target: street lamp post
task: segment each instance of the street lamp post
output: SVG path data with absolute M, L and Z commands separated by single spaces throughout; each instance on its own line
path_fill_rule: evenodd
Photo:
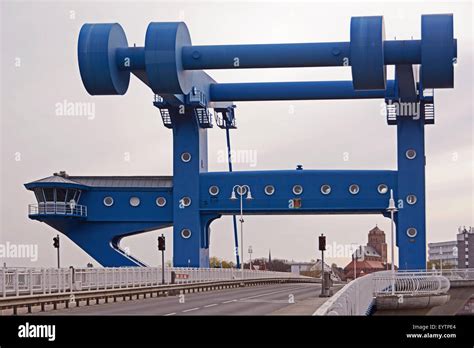
M 354 280 L 357 279 L 357 267 L 356 263 L 358 259 L 357 253 L 361 248 L 361 246 L 356 243 L 351 243 L 351 247 L 352 245 L 354 247 L 354 251 L 352 254 L 353 272 L 353 276 Z M 354 246 L 358 245 L 357 246 L 357 247 Z
M 443 268 L 443 255 L 442 246 L 440 246 L 440 272 L 442 276 Z
M 249 245 L 248 252 L 249 253 L 250 265 L 249 269 L 252 270 L 252 257 L 253 249 L 251 245 Z
M 395 276 L 394 259 L 395 261 L 394 254 L 394 214 L 397 210 L 393 196 L 393 190 L 390 190 L 390 194 L 389 205 L 387 209 L 388 212 L 390 212 L 391 220 L 391 264 L 392 282 L 391 286 L 392 290 L 392 296 L 396 295 L 395 294 Z
M 355 253 L 353 255 L 353 264 L 354 262 L 353 268 L 354 276 L 354 280 L 357 279 L 357 264 L 356 266 L 357 258 L 357 253 L 358 249 L 356 249 Z
M 243 216 L 243 197 L 246 193 L 247 194 L 246 199 L 248 200 L 253 199 L 250 188 L 248 185 L 235 185 L 232 190 L 231 196 L 230 199 L 233 200 L 237 199 L 236 195 L 236 191 L 240 198 L 240 217 L 239 222 L 240 220 L 241 234 L 241 253 L 242 259 L 240 263 L 241 269 L 241 275 L 242 281 L 244 278 L 244 268 L 243 263 L 244 265 L 243 258 L 244 254 L 243 231 L 243 225 L 244 221 Z

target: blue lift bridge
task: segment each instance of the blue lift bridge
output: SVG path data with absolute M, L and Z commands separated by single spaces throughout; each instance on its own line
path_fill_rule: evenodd
M 385 40 L 383 16 L 352 17 L 350 28 L 350 42 L 192 46 L 187 24 L 180 22 L 149 23 L 146 33 L 144 47 L 129 47 L 124 31 L 118 23 L 84 24 L 79 34 L 78 61 L 83 84 L 89 95 L 124 95 L 128 88 L 131 73 L 150 88 L 154 96 L 153 103 L 161 115 L 163 125 L 171 130 L 173 135 L 173 176 L 121 177 L 98 177 L 70 176 L 63 172 L 24 185 L 34 193 L 38 203 L 30 206 L 29 217 L 47 224 L 65 235 L 104 266 L 135 266 L 144 264 L 119 248 L 122 237 L 173 226 L 173 263 L 175 267 L 209 267 L 210 224 L 221 216 L 239 214 L 240 201 L 230 199 L 236 185 L 247 184 L 254 199 L 245 201 L 244 214 L 381 214 L 389 218 L 387 210 L 391 190 L 398 205 L 395 220 L 400 269 L 424 269 L 426 236 L 425 207 L 425 154 L 424 135 L 425 125 L 434 123 L 434 88 L 454 88 L 454 65 L 457 55 L 457 42 L 453 34 L 453 17 L 450 13 L 421 16 L 421 40 Z M 207 133 L 214 123 L 228 132 L 236 127 L 234 102 L 282 100 L 363 99 L 384 99 L 387 107 L 387 123 L 397 127 L 397 170 L 320 170 L 314 169 L 208 172 Z M 352 80 L 344 81 L 226 83 L 218 83 L 203 70 L 226 69 L 312 67 L 334 67 L 345 66 L 352 71 Z M 418 115 L 402 113 L 397 105 L 411 104 L 420 108 Z M 395 80 L 387 80 L 386 65 L 395 65 Z

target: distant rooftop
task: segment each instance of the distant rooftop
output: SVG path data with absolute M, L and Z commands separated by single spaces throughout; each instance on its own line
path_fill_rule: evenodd
M 31 182 L 30 184 L 40 183 L 44 184 L 45 183 L 57 184 L 61 183 L 68 184 L 75 184 L 93 187 L 123 187 L 144 188 L 167 187 L 172 187 L 173 183 L 172 176 L 71 176 L 64 172 L 59 172 L 51 176 Z
M 457 241 L 455 240 L 451 240 L 453 241 L 448 241 L 434 242 L 428 243 L 428 247 L 431 248 L 433 248 L 443 246 L 448 246 L 457 245 Z
M 354 253 L 358 259 L 359 258 L 362 256 L 368 256 L 381 257 L 381 256 L 373 247 L 366 245 L 365 246 L 361 246 L 356 249 L 353 254 L 354 257 Z

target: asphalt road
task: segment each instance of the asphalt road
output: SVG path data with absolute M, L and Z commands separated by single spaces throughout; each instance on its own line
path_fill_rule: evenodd
M 296 284 L 277 284 L 219 290 L 166 297 L 161 297 L 86 306 L 81 307 L 34 313 L 36 315 L 164 315 L 168 316 L 183 315 L 267 315 L 271 314 L 284 315 L 298 314 L 303 315 L 311 315 L 325 300 L 318 297 L 321 290 L 320 284 Z

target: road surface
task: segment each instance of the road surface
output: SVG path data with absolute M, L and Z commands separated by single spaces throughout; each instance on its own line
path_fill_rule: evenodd
M 37 315 L 163 315 L 168 316 L 189 315 L 311 315 L 327 299 L 318 297 L 321 290 L 320 284 L 292 283 L 288 284 L 276 284 L 227 289 L 165 297 L 160 297 L 95 305 L 33 313 Z

